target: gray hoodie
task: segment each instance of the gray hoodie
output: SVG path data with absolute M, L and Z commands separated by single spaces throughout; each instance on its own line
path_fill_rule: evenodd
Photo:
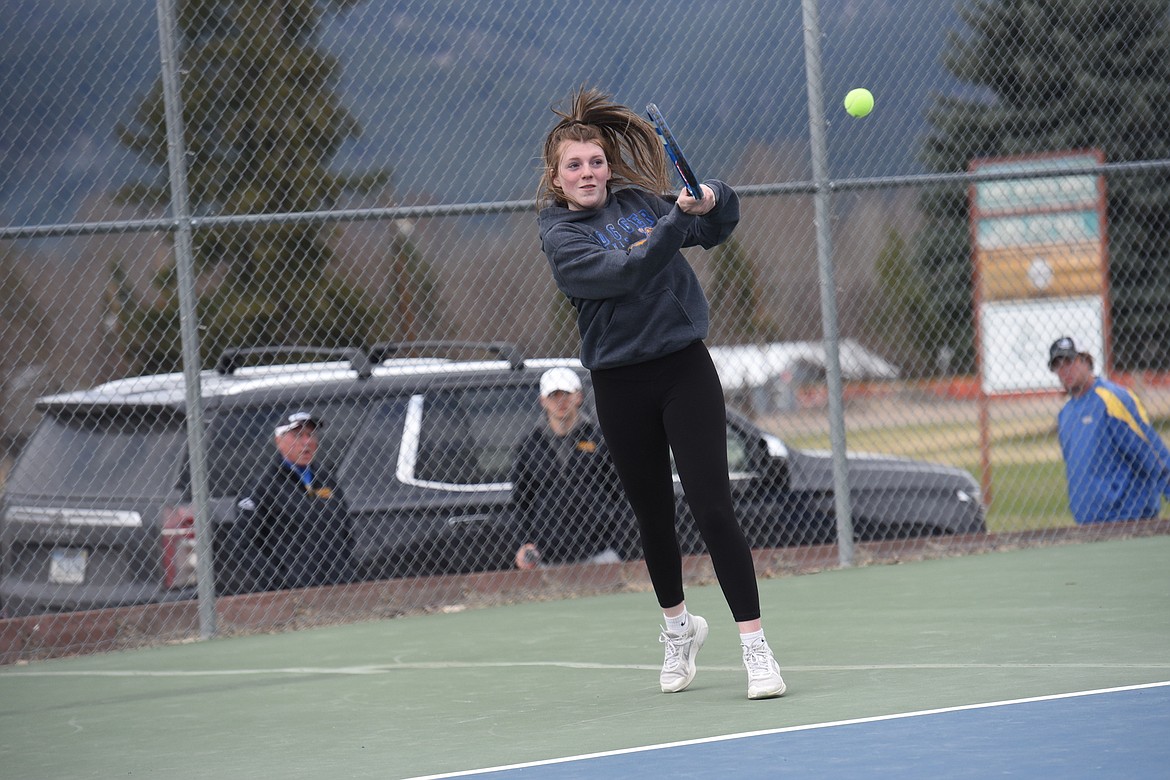
M 683 213 L 672 200 L 633 187 L 612 191 L 601 209 L 578 211 L 555 205 L 540 210 L 539 225 L 542 246 L 557 285 L 576 309 L 582 343 L 581 360 L 587 369 L 604 369 L 643 362 L 678 351 L 708 334 L 708 303 L 694 271 L 679 250 L 696 245 L 709 249 L 727 239 L 740 219 L 737 193 L 722 181 L 712 180 L 705 182 L 715 192 L 716 206 L 701 218 Z

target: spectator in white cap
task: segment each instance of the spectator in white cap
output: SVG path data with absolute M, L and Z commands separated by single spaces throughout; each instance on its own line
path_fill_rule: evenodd
M 1078 524 L 1157 518 L 1160 512 L 1162 495 L 1170 496 L 1170 454 L 1137 396 L 1122 386 L 1095 375 L 1092 355 L 1078 348 L 1073 338 L 1066 336 L 1051 343 L 1048 368 L 1056 374 L 1069 399 L 1058 414 L 1058 432 L 1066 469 L 1070 509 Z
M 545 414 L 541 422 L 518 446 L 512 474 L 513 505 L 517 514 L 518 539 L 516 566 L 528 570 L 542 563 L 562 563 L 575 561 L 618 562 L 630 547 L 634 525 L 606 447 L 595 423 L 581 411 L 583 396 L 581 378 L 571 368 L 559 367 L 546 371 L 541 377 L 539 402 Z
M 346 582 L 353 577 L 353 543 L 347 506 L 340 488 L 325 468 L 316 461 L 319 444 L 318 433 L 324 424 L 309 412 L 297 411 L 280 420 L 274 430 L 274 442 L 279 457 L 266 466 L 249 493 L 238 500 L 238 530 L 255 589 L 297 588 Z

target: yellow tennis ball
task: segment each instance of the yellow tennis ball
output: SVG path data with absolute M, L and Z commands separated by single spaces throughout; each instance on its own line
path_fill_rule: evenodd
M 854 117 L 860 118 L 868 115 L 872 110 L 874 106 L 874 98 L 872 94 L 869 90 L 862 88 L 857 88 L 848 92 L 844 101 L 844 106 L 847 112 Z

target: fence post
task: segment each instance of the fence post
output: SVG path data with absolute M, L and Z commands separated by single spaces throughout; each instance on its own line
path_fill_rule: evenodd
M 811 157 L 814 186 L 814 207 L 822 318 L 827 378 L 833 475 L 839 556 L 841 566 L 851 566 L 853 561 L 853 533 L 846 458 L 846 444 L 843 410 L 843 387 L 839 355 L 839 341 L 831 237 L 831 185 L 828 174 L 826 131 L 818 7 L 817 0 L 802 0 Z
M 174 245 L 179 297 L 181 346 L 186 395 L 186 419 L 197 560 L 197 589 L 199 604 L 200 635 L 206 640 L 216 634 L 216 620 L 209 495 L 207 482 L 200 374 L 201 368 L 194 277 L 192 222 L 188 200 L 183 118 L 179 80 L 175 0 L 157 0 L 162 81 L 164 102 L 172 215 L 177 223 Z

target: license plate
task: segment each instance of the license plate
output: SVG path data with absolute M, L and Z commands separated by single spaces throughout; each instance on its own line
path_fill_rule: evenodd
M 49 574 L 49 582 L 57 584 L 83 584 L 85 579 L 88 551 L 84 549 L 68 548 L 56 548 L 51 551 Z

